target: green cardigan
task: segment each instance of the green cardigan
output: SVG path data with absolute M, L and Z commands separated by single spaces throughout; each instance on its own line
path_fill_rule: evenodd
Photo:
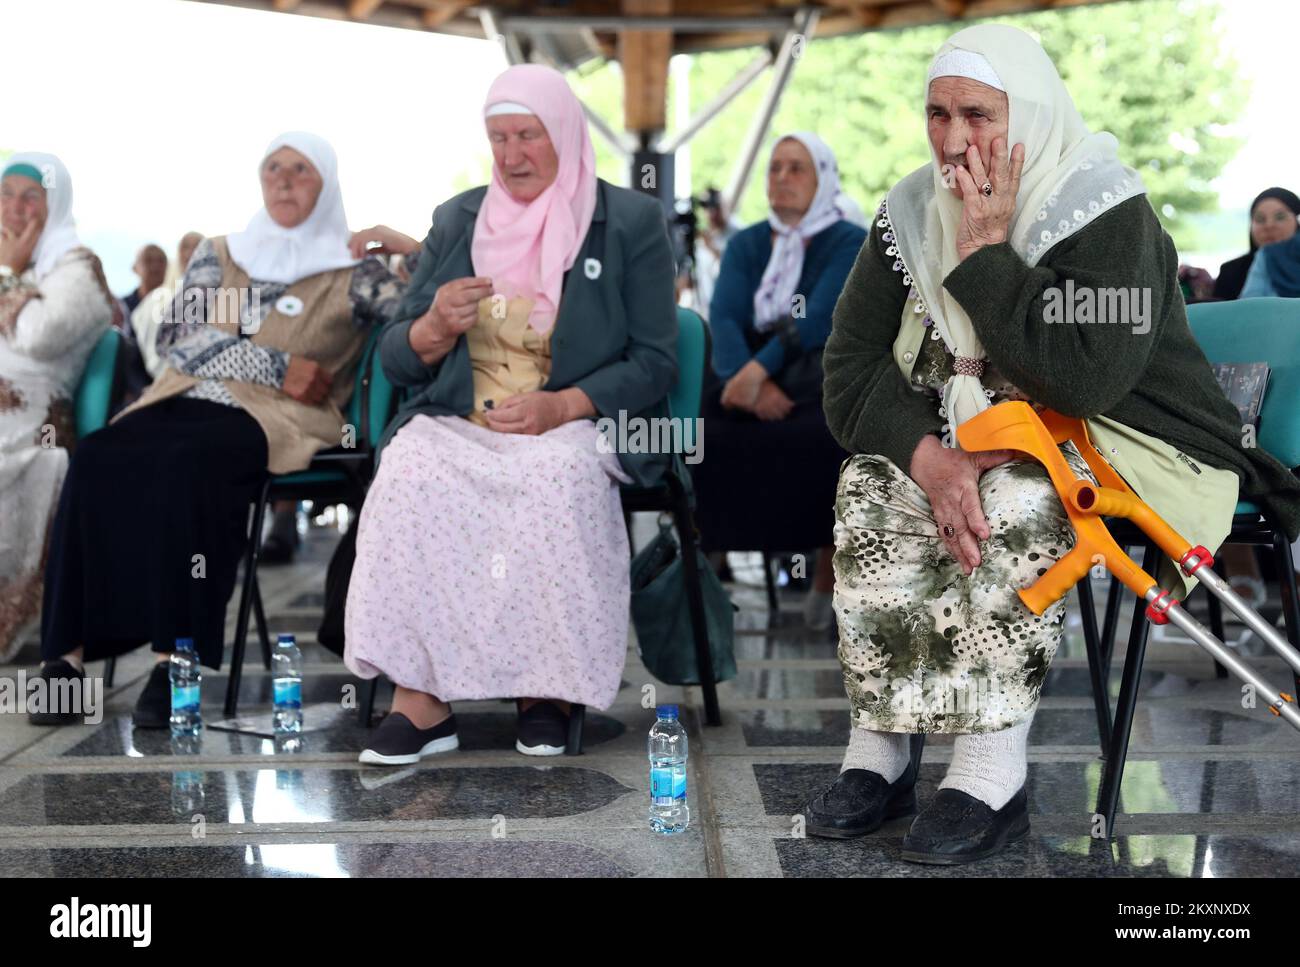
M 677 377 L 674 263 L 661 205 L 651 197 L 599 181 L 592 225 L 571 270 L 566 273 L 557 319 L 551 335 L 552 369 L 544 389 L 582 388 L 602 418 L 668 416 L 666 397 Z M 454 197 L 436 208 L 414 275 L 395 316 L 381 335 L 380 356 L 385 374 L 406 396 L 378 445 L 381 450 L 398 430 L 415 415 L 468 415 L 473 409 L 472 370 L 466 338 L 462 334 L 449 354 L 431 366 L 424 364 L 408 343 L 411 324 L 428 309 L 439 286 L 452 279 L 474 275 L 470 249 L 477 214 L 487 189 L 482 185 Z M 656 484 L 671 455 L 619 453 L 620 463 L 637 485 Z M 598 259 L 598 273 L 588 271 L 588 260 Z
M 1105 416 L 1166 442 L 1208 465 L 1237 472 L 1245 496 L 1257 501 L 1293 541 L 1300 532 L 1300 480 L 1266 451 L 1242 446 L 1241 420 L 1235 407 L 1224 396 L 1205 357 L 1191 335 L 1177 281 L 1177 251 L 1143 195 L 1123 202 L 1053 248 L 1032 268 L 1006 243 L 983 247 L 966 259 L 944 279 L 944 288 L 965 308 L 992 364 L 1031 399 L 1071 417 Z M 942 428 L 933 398 L 912 389 L 892 354 L 908 292 L 881 237 L 884 230 L 877 223 L 860 252 L 835 308 L 832 332 L 824 350 L 824 408 L 832 435 L 850 452 L 883 454 L 905 471 L 921 438 Z M 1044 290 L 1064 287 L 1068 279 L 1077 287 L 1151 288 L 1151 326 L 1144 335 L 1128 324 L 1045 324 Z

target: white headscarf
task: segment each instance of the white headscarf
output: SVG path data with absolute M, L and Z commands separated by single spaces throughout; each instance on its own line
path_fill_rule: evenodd
M 318 273 L 356 265 L 359 261 L 347 250 L 350 236 L 338 179 L 336 154 L 329 143 L 319 136 L 305 132 L 292 131 L 281 134 L 270 143 L 259 162 L 259 171 L 265 159 L 282 147 L 289 147 L 303 155 L 315 168 L 322 179 L 322 187 L 314 208 L 303 222 L 292 228 L 284 228 L 276 223 L 264 206 L 252 217 L 244 231 L 228 235 L 227 244 L 232 258 L 254 281 L 290 284 Z
M 860 207 L 841 190 L 836 158 L 829 146 L 816 134 L 802 131 L 789 133 L 778 139 L 774 148 L 786 139 L 796 140 L 807 149 L 814 163 L 818 186 L 809 208 L 797 225 L 791 226 L 782 221 L 770 208 L 767 222 L 778 235 L 754 298 L 755 328 L 762 332 L 791 314 L 792 300 L 803 269 L 805 241 L 843 219 L 865 228 L 868 223 Z
M 70 250 L 81 245 L 72 213 L 72 185 L 67 171 L 60 159 L 52 154 L 40 152 L 25 152 L 11 155 L 3 164 L 4 171 L 18 164 L 30 165 L 41 173 L 41 183 L 46 193 L 47 218 L 32 255 L 31 264 L 38 283 L 51 271 L 60 258 Z
M 1090 133 L 1046 52 L 1029 34 L 1007 25 L 985 24 L 958 31 L 940 48 L 931 66 L 926 85 L 937 76 L 963 76 L 1006 91 L 1009 107 L 1008 153 L 1017 142 L 1024 145 L 1025 156 L 1008 243 L 1032 267 L 1056 243 L 1083 228 L 1099 215 L 1145 189 L 1137 173 L 1119 162 L 1116 139 L 1109 133 Z M 893 233 L 889 253 L 900 257 L 907 282 L 918 291 L 917 312 L 927 312 L 950 352 L 958 359 L 959 372 L 945 384 L 940 414 L 946 418 L 944 445 L 956 446 L 953 429 L 989 406 L 988 395 L 975 372 L 982 373 L 985 353 L 966 312 L 943 287 L 943 279 L 959 264 L 956 240 L 963 202 L 943 184 L 942 158 L 932 158 L 930 163 L 905 177 L 886 196 L 886 217 Z

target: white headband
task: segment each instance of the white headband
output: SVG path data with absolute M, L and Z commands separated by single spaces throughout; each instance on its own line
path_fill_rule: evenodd
M 533 115 L 535 112 L 524 106 L 514 102 L 503 101 L 495 103 L 488 107 L 485 113 L 485 117 L 490 117 L 503 114 L 518 114 Z
M 942 76 L 954 76 L 967 78 L 980 82 L 1005 93 L 1005 88 L 991 65 L 983 55 L 976 52 L 953 48 L 939 55 L 931 66 L 927 79 L 927 86 L 934 78 Z

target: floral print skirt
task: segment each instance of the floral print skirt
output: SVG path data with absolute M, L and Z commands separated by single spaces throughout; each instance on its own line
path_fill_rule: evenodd
M 595 423 L 576 420 L 536 436 L 504 433 L 481 427 L 461 417 L 417 415 L 396 434 L 385 450 L 360 516 L 356 558 L 345 611 L 345 663 L 362 678 L 383 674 L 396 684 L 431 694 L 444 701 L 517 697 L 555 698 L 607 709 L 617 695 L 628 647 L 630 553 L 619 493 L 619 479 L 626 480 L 616 454 L 599 452 Z
M 1039 692 L 1062 635 L 1066 604 L 1064 598 L 1036 617 L 1016 595 L 1074 546 L 1074 532 L 1045 470 L 1035 461 L 1014 461 L 991 469 L 980 478 L 979 493 L 992 536 L 980 544 L 981 563 L 968 578 L 940 538 L 927 496 L 917 483 L 884 456 L 859 454 L 847 459 L 841 469 L 836 501 L 834 607 L 840 630 L 839 655 L 855 726 L 879 731 L 918 733 L 978 733 L 1004 730 L 1027 719 L 1036 707 Z M 1092 477 L 1072 443 L 1061 449 L 1076 475 Z

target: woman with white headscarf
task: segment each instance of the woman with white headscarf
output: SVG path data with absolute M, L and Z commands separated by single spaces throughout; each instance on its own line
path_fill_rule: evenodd
M 812 589 L 805 604 L 807 623 L 819 629 L 830 625 L 832 506 L 838 468 L 846 455 L 828 432 L 822 410 L 822 350 L 829 335 L 834 304 L 865 237 L 866 220 L 858 206 L 842 191 L 835 155 L 821 138 L 810 132 L 793 132 L 776 140 L 767 174 L 768 219 L 738 232 L 726 248 L 710 307 L 713 383 L 706 390 L 704 408 L 710 457 L 692 467 L 698 494 L 697 521 L 705 549 L 799 552 L 820 548 Z
M 20 644 L 19 630 L 39 613 L 42 589 L 41 568 L 49 529 L 75 437 L 71 403 L 84 366 L 100 334 L 113 322 L 116 303 L 107 289 L 99 259 L 79 242 L 72 213 L 72 185 L 64 165 L 54 155 L 32 152 L 10 156 L 0 175 L 0 385 L 0 661 L 7 660 Z
M 954 428 L 995 402 L 1018 398 L 1087 420 L 1092 441 L 1139 495 L 1189 539 L 1215 549 L 1228 532 L 1240 488 L 1293 536 L 1300 528 L 1300 482 L 1259 448 L 1242 449 L 1240 421 L 1189 332 L 1177 282 L 1177 254 L 1146 199 L 1139 176 L 1120 162 L 1114 137 L 1088 131 L 1048 56 L 1029 35 L 1005 25 L 982 25 L 959 32 L 941 47 L 929 69 L 925 106 L 932 160 L 891 189 L 840 297 L 825 355 L 825 407 L 831 430 L 852 456 L 842 469 L 836 506 L 835 610 L 840 626 L 839 655 L 853 715 L 848 749 L 839 778 L 806 807 L 810 834 L 842 838 L 870 833 L 887 818 L 915 810 L 916 761 L 909 757 L 908 733 L 954 733 L 953 758 L 939 792 L 915 820 L 903 844 L 904 860 L 948 865 L 987 857 L 1027 833 L 1027 732 L 1065 620 L 1064 600 L 1035 617 L 1017 596 L 1072 547 L 1074 532 L 1042 467 L 1011 452 L 967 453 L 954 447 Z M 1077 475 L 1088 475 L 1080 454 L 1069 444 L 1063 453 Z M 1166 589 L 1186 590 L 1168 568 L 1160 574 Z
M 341 410 L 351 396 L 357 364 L 370 328 L 387 320 L 404 288 L 379 260 L 351 255 L 334 150 L 319 136 L 293 131 L 271 141 L 259 165 L 263 205 L 241 233 L 201 241 L 157 335 L 157 347 L 167 366 L 138 401 L 82 442 L 70 466 L 53 533 L 42 617 L 42 677 L 79 680 L 84 662 L 115 656 L 150 641 L 159 661 L 138 700 L 134 720 L 137 727 L 164 728 L 169 721 L 168 659 L 178 638 L 191 638 L 201 663 L 218 669 L 223 651 L 225 610 L 247 535 L 248 508 L 268 473 L 281 474 L 305 469 L 317 451 L 343 444 L 346 420 Z M 71 718 L 52 711 L 32 718 L 41 724 L 62 724 Z

